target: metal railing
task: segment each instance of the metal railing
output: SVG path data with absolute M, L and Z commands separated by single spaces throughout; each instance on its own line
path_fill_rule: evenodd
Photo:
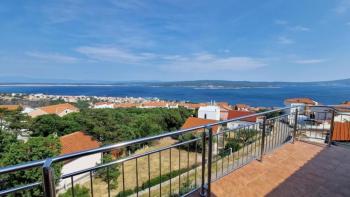
M 341 130 L 336 126 L 341 123 L 350 122 L 350 112 L 349 107 L 341 106 L 333 105 L 335 106 L 324 106 L 320 105 L 318 106 L 308 106 L 302 110 L 304 113 L 299 113 L 298 118 L 294 121 L 297 121 L 297 137 L 299 140 L 320 143 L 328 143 L 329 146 L 343 140 L 339 138 L 334 138 L 334 132 L 335 130 L 337 135 L 345 135 L 350 132 L 350 128 L 345 129 Z M 347 113 L 344 113 L 344 109 L 348 111 Z
M 95 195 L 93 178 L 103 170 L 107 178 L 106 191 L 107 196 L 185 196 L 199 190 L 202 196 L 210 196 L 212 182 L 224 176 L 256 159 L 262 161 L 264 154 L 273 150 L 287 142 L 293 141 L 302 134 L 304 125 L 300 124 L 298 108 L 288 107 L 250 115 L 205 125 L 138 139 L 89 150 L 21 164 L 0 168 L 0 176 L 6 174 L 38 168 L 42 169 L 42 179 L 37 182 L 18 186 L 0 191 L 0 195 L 21 194 L 38 187 L 43 191 L 42 195 L 48 197 L 57 196 L 57 182 L 64 180 L 70 180 L 71 195 L 75 196 L 75 185 L 78 177 L 85 180 L 85 184 L 90 183 L 90 197 Z M 113 161 L 77 171 L 68 174 L 64 174 L 60 177 L 55 177 L 53 165 L 57 163 L 69 161 L 86 156 L 119 150 L 136 145 L 171 137 L 176 139 L 189 134 L 193 134 L 194 138 L 181 142 L 169 145 L 142 153 L 134 154 Z M 117 189 L 113 188 L 110 173 L 114 170 L 120 171 Z M 258 121 L 250 122 L 246 119 L 256 117 Z M 220 133 L 213 129 L 220 127 Z M 270 116 L 278 112 L 278 116 Z M 131 167 L 132 171 L 126 171 Z

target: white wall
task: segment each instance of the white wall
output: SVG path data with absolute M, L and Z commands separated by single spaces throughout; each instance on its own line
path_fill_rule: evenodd
M 79 158 L 72 161 L 63 165 L 61 173 L 63 175 L 75 172 L 81 170 L 96 166 L 96 164 L 101 163 L 102 155 L 101 153 L 97 153 L 99 154 L 95 154 Z M 72 179 L 68 178 L 66 179 L 60 180 L 58 187 L 58 192 L 60 193 L 65 191 L 71 187 L 71 180 Z M 89 173 L 85 173 L 75 176 L 74 177 L 74 184 L 81 184 L 87 181 L 89 181 Z
M 254 124 L 252 122 L 242 121 L 233 121 L 235 122 L 231 122 L 227 123 L 227 128 L 230 129 L 236 129 L 236 128 L 244 126 L 250 125 Z
M 216 106 L 206 106 L 204 107 L 200 107 L 198 111 L 198 118 L 207 119 L 216 120 L 220 120 L 220 107 Z
M 102 105 L 95 105 L 94 108 L 97 109 L 113 108 L 114 108 L 114 104 L 104 104 Z
M 321 120 L 319 121 L 327 120 L 331 120 L 332 118 L 332 112 L 330 112 L 330 109 L 325 107 L 312 107 L 310 108 L 311 114 L 312 112 L 315 116 L 315 120 Z
M 342 115 L 338 115 L 334 117 L 336 118 L 334 118 L 335 122 L 349 122 L 350 120 L 350 113 L 342 113 Z

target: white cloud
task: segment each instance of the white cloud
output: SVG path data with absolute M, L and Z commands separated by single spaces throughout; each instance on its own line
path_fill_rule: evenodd
M 310 29 L 306 27 L 298 25 L 296 26 L 290 27 L 291 30 L 296 31 L 310 31 Z
M 143 1 L 136 0 L 120 1 L 112 1 L 114 0 L 110 1 L 110 3 L 111 3 L 116 7 L 121 9 L 125 9 L 129 10 L 132 9 L 143 8 L 147 7 L 147 3 L 146 3 Z
M 350 10 L 350 0 L 340 0 L 338 4 L 335 9 L 334 9 L 337 14 L 344 14 Z
M 84 46 L 77 48 L 76 51 L 82 54 L 87 56 L 88 58 L 96 60 L 105 61 L 124 63 L 129 64 L 133 63 L 137 63 L 143 61 L 154 59 L 156 58 L 156 55 L 152 53 L 134 53 L 120 48 L 114 47 L 97 47 L 87 46 Z
M 294 26 L 287 21 L 283 20 L 275 20 L 275 24 L 278 25 L 285 27 L 287 30 L 298 31 L 309 31 L 310 29 L 310 28 L 300 25 L 294 25 Z
M 166 70 L 170 70 L 178 72 L 183 72 L 194 71 L 200 73 L 202 73 L 228 71 L 250 70 L 266 66 L 266 63 L 261 59 L 250 57 L 231 56 L 225 57 L 220 57 L 213 54 L 207 53 L 199 53 L 186 56 L 179 56 L 171 61 L 167 63 L 162 64 L 162 68 Z
M 196 53 L 185 55 L 181 55 L 173 54 L 175 55 L 147 53 L 138 53 L 115 47 L 95 47 L 83 46 L 75 50 L 93 60 L 102 61 L 107 61 L 128 64 L 132 64 L 147 65 L 151 64 L 159 67 L 160 69 L 181 72 L 181 71 L 188 72 L 188 70 L 195 70 L 199 72 L 229 71 L 244 70 L 248 70 L 258 68 L 266 65 L 266 63 L 261 59 L 251 57 L 231 56 L 224 56 L 226 57 L 219 56 L 209 53 Z
M 301 59 L 303 60 L 299 60 L 295 61 L 295 63 L 300 64 L 315 64 L 322 63 L 328 60 L 324 59 Z
M 278 39 L 278 43 L 283 44 L 293 44 L 294 42 L 295 41 L 291 39 L 284 36 L 280 36 Z
M 64 55 L 56 53 L 51 53 L 33 52 L 26 52 L 25 54 L 30 57 L 33 58 L 43 61 L 48 62 L 68 63 L 74 63 L 78 62 L 79 59 L 75 57 Z
M 289 23 L 287 21 L 283 20 L 275 20 L 275 24 L 280 25 L 286 25 Z

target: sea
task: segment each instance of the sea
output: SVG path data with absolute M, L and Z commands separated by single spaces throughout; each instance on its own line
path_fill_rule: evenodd
M 276 107 L 283 106 L 284 99 L 298 97 L 309 97 L 325 105 L 338 104 L 350 100 L 350 86 L 292 86 L 271 87 L 249 88 L 216 88 L 210 87 L 206 88 L 188 87 L 155 87 L 139 85 L 0 85 L 0 93 L 41 93 L 53 95 L 75 95 L 98 96 L 127 97 L 133 97 L 156 98 L 175 101 L 204 102 L 208 102 L 213 101 L 218 102 L 223 101 L 231 103 L 229 104 L 241 103 L 248 104 L 252 106 L 262 106 L 269 107 L 274 106 Z

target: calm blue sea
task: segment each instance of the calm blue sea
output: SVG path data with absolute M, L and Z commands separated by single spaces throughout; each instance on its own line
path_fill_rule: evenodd
M 198 102 L 219 101 L 226 101 L 232 104 L 237 103 L 245 103 L 254 106 L 283 106 L 283 100 L 287 98 L 296 97 L 309 97 L 324 104 L 338 104 L 347 100 L 350 100 L 350 86 L 294 86 L 274 88 L 253 88 L 231 89 L 200 89 L 184 87 L 157 87 L 135 86 L 31 86 L 0 86 L 0 92 L 15 93 L 41 93 L 57 95 L 77 95 L 100 96 L 143 97 L 157 97 L 161 99 Z

